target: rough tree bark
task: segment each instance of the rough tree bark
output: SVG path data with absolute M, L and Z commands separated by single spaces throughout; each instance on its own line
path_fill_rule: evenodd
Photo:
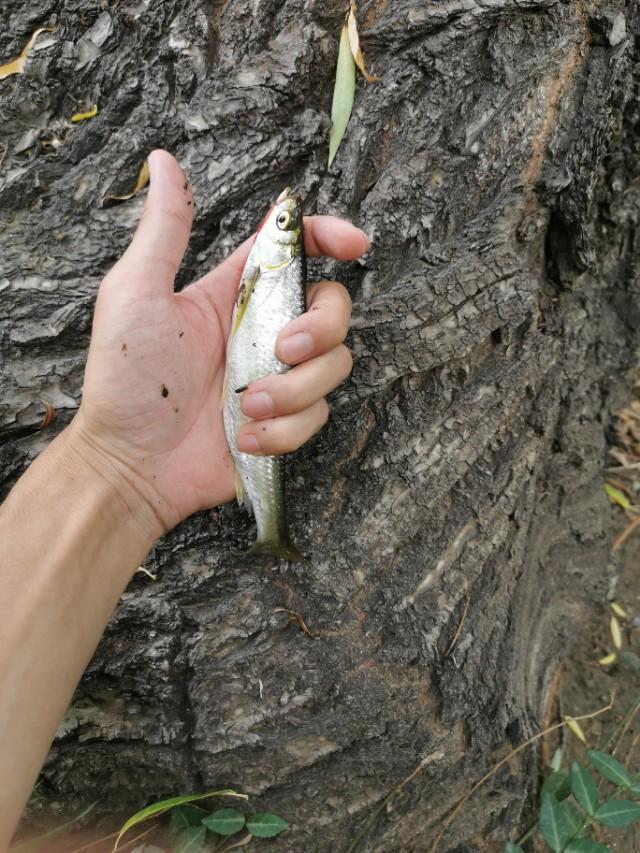
M 166 795 L 230 785 L 249 794 L 254 807 L 275 809 L 294 827 L 272 847 L 281 851 L 344 851 L 384 796 L 423 761 L 424 767 L 374 823 L 359 850 L 426 852 L 449 808 L 497 759 L 543 724 L 551 678 L 575 628 L 610 586 L 609 518 L 602 483 L 610 379 L 629 364 L 638 339 L 639 114 L 638 5 L 617 0 L 605 5 L 578 0 L 362 0 L 359 15 L 366 56 L 383 83 L 358 87 L 355 112 L 335 165 L 326 171 L 328 119 L 344 0 L 129 0 L 40 0 L 14 6 L 3 0 L 0 57 L 14 58 L 37 26 L 57 26 L 36 41 L 23 75 L 0 81 L 1 151 L 0 473 L 5 489 L 78 407 L 94 296 L 101 277 L 125 247 L 142 207 L 142 197 L 111 206 L 103 198 L 130 189 L 146 152 L 159 145 L 175 153 L 192 179 L 199 211 L 179 286 L 201 274 L 252 231 L 266 203 L 289 183 L 301 189 L 309 209 L 349 216 L 374 238 L 372 251 L 359 265 L 316 263 L 312 273 L 344 280 L 354 297 L 354 376 L 333 399 L 331 425 L 288 465 L 291 526 L 310 558 L 300 565 L 254 563 L 231 557 L 250 537 L 251 522 L 232 505 L 192 518 L 158 544 L 149 561 L 158 582 L 138 574 L 124 596 L 54 744 L 28 815 L 47 824 L 97 799 L 100 812 L 121 813 Z M 519 756 L 472 798 L 445 838 L 440 850 L 488 850 L 527 824 L 537 784 L 538 760 L 534 751 Z M 79 104 L 98 102 L 99 116 L 77 126 L 67 120 Z M 53 428 L 28 436 L 42 416 L 42 398 L 59 412 Z M 304 635 L 277 607 L 301 613 L 316 639 Z

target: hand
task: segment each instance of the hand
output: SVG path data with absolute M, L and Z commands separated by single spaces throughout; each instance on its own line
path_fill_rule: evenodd
M 98 294 L 81 406 L 69 429 L 69 444 L 114 485 L 129 505 L 139 500 L 153 509 L 159 535 L 195 511 L 223 503 L 234 496 L 233 464 L 224 434 L 220 406 L 227 338 L 235 294 L 251 244 L 251 238 L 215 269 L 177 294 L 173 290 L 174 279 L 187 246 L 193 218 L 192 190 L 175 159 L 165 151 L 154 151 L 149 158 L 151 184 L 143 216 L 129 248 L 103 281 Z M 286 374 L 259 379 L 243 393 L 241 405 L 246 414 L 261 424 L 249 423 L 238 432 L 238 448 L 248 453 L 277 454 L 295 450 L 319 430 L 329 416 L 324 396 L 344 380 L 351 370 L 351 357 L 343 342 L 349 326 L 351 303 L 346 289 L 336 282 L 319 282 L 308 289 L 308 311 L 288 324 L 278 336 L 276 351 L 281 360 L 296 367 Z M 361 230 L 337 218 L 305 217 L 305 242 L 308 255 L 328 254 L 338 259 L 356 259 L 368 248 L 368 240 Z

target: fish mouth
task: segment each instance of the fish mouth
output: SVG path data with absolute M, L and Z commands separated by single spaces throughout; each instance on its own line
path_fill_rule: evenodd
M 294 201 L 297 205 L 301 205 L 301 199 L 299 195 L 293 191 L 291 187 L 286 187 L 281 193 L 277 199 L 275 204 L 278 204 L 290 199 L 290 200 Z

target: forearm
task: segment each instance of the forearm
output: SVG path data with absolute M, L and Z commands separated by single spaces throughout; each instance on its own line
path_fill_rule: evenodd
M 0 796 L 0 850 L 5 850 L 64 712 L 123 589 L 153 543 L 157 531 L 155 517 L 134 492 L 100 469 L 99 462 L 80 450 L 68 429 L 36 460 L 14 488 L 0 510 Z

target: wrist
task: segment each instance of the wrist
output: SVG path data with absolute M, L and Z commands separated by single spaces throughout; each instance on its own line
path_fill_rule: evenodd
M 72 481 L 71 487 L 89 488 L 102 496 L 115 522 L 124 526 L 137 538 L 141 539 L 149 549 L 166 530 L 163 520 L 155 510 L 153 492 L 129 468 L 126 463 L 104 449 L 84 427 L 80 412 L 72 422 L 57 438 L 50 448 L 57 456 L 57 465 L 64 475 Z

